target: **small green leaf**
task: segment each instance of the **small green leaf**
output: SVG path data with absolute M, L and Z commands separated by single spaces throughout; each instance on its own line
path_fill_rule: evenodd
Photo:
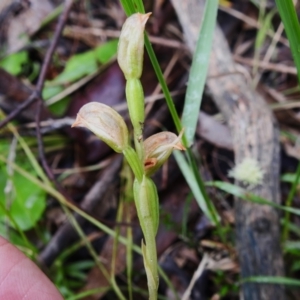
M 16 76 L 20 74 L 22 70 L 23 65 L 28 61 L 28 55 L 27 51 L 19 51 L 21 52 L 14 53 L 6 57 L 0 61 L 0 67 L 1 67 L 9 73 Z
M 12 178 L 8 178 L 4 166 L 0 172 L 0 190 L 4 191 L 5 186 L 6 182 L 10 179 L 13 184 L 13 190 L 12 194 L 14 195 L 13 200 L 11 204 L 8 209 L 11 215 L 14 220 L 22 230 L 27 230 L 35 226 L 36 222 L 40 219 L 45 209 L 46 205 L 46 195 L 44 191 L 39 187 L 23 176 L 17 173 L 13 174 Z M 0 221 L 4 220 L 6 213 L 2 210 L 0 210 Z M 5 197 L 4 195 L 0 197 L 0 201 L 3 201 L 3 205 L 6 206 L 5 202 Z M 25 168 L 24 165 L 21 167 Z M 13 227 L 13 224 L 10 225 Z
M 185 129 L 185 135 L 189 146 L 192 144 L 194 137 L 198 120 L 199 112 L 204 88 L 207 74 L 212 43 L 218 7 L 218 0 L 211 0 L 206 2 L 202 22 L 199 34 L 198 40 L 193 59 L 190 72 L 182 117 L 182 125 Z
M 63 91 L 63 90 L 62 86 L 58 85 L 46 85 L 50 83 L 49 82 L 48 80 L 45 84 L 45 86 L 42 92 L 43 99 L 46 100 L 47 100 L 54 96 Z
M 71 97 L 66 97 L 61 100 L 53 104 L 48 107 L 49 109 L 55 116 L 60 117 L 64 116 L 65 113 L 68 107 L 71 100 Z
M 274 16 L 275 12 L 275 10 L 272 10 L 264 17 L 262 25 L 259 30 L 255 41 L 255 49 L 260 49 L 263 45 L 265 41 L 267 34 L 268 30 L 272 29 L 272 20 Z
M 68 107 L 69 104 L 71 99 L 70 97 L 65 97 L 59 101 L 52 104 L 48 107 L 51 112 L 56 116 L 63 116 Z M 47 100 L 55 96 L 64 90 L 62 86 L 60 85 L 50 85 L 52 84 L 49 85 L 44 87 L 42 94 L 44 100 Z
M 86 52 L 74 55 L 69 59 L 63 72 L 53 80 L 53 82 L 58 83 L 64 84 L 76 81 L 77 80 L 96 71 L 98 66 L 96 57 L 94 49 Z
M 72 56 L 67 62 L 65 68 L 60 75 L 59 75 L 51 81 L 46 81 L 45 86 L 42 93 L 43 99 L 47 100 L 55 96 L 64 90 L 63 85 L 72 83 L 86 76 L 90 75 L 94 73 L 98 70 L 98 65 L 107 63 L 117 52 L 118 40 L 114 39 L 103 44 L 92 50 Z M 55 105 L 51 105 L 50 109 L 55 115 L 60 116 L 64 113 L 68 105 L 70 98 L 65 98 L 62 103 Z
M 114 39 L 114 40 L 109 41 L 95 48 L 95 54 L 97 59 L 101 64 L 105 64 L 106 63 L 113 57 L 117 54 L 118 43 L 118 39 Z

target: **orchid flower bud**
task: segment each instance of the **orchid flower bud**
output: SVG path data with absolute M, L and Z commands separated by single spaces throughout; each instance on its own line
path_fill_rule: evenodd
M 183 129 L 178 136 L 171 132 L 161 132 L 151 136 L 144 141 L 145 154 L 144 165 L 145 172 L 147 176 L 150 176 L 158 170 L 168 158 L 172 154 L 173 149 L 182 150 L 186 150 L 182 144 L 181 139 L 183 133 Z
M 119 153 L 125 150 L 128 146 L 128 130 L 126 125 L 122 117 L 115 110 L 108 106 L 104 104 L 96 102 L 90 102 L 82 107 L 79 111 L 76 119 L 72 127 L 86 127 L 107 144 L 115 151 Z
M 137 13 L 130 16 L 125 22 L 122 28 L 121 34 L 119 39 L 118 50 L 118 62 L 123 72 L 126 79 L 140 78 L 142 71 L 143 64 L 144 46 L 144 31 L 145 25 L 151 13 L 143 14 Z

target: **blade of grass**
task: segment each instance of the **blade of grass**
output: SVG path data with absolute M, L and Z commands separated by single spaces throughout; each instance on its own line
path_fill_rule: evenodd
M 124 10 L 126 15 L 129 16 L 135 12 L 135 9 L 132 1 L 130 0 L 120 0 L 122 6 Z
M 193 193 L 196 200 L 199 206 L 203 212 L 214 225 L 215 225 L 219 222 L 216 222 L 215 217 L 214 215 L 218 213 L 212 214 L 212 213 L 209 208 L 207 203 L 201 191 L 198 183 L 193 175 L 193 172 L 191 168 L 188 164 L 184 157 L 184 155 L 178 151 L 174 151 L 173 153 L 180 168 L 182 173 L 184 176 Z
M 272 201 L 266 199 L 253 194 L 248 192 L 240 187 L 230 183 L 226 182 L 217 181 L 213 181 L 211 182 L 205 182 L 206 186 L 216 187 L 221 190 L 228 193 L 233 195 L 239 198 L 239 199 L 262 205 L 268 205 L 275 208 L 294 214 L 300 216 L 300 209 L 298 209 L 277 204 Z
M 297 69 L 298 76 L 298 80 L 300 83 L 300 28 L 298 19 L 296 11 L 292 0 L 276 0 L 277 7 L 285 29 L 290 45 L 291 50 L 295 64 Z
M 244 279 L 240 281 L 240 283 L 249 282 L 261 283 L 268 284 L 276 284 L 292 286 L 300 286 L 300 280 L 295 279 L 286 277 L 264 276 L 252 276 L 254 277 L 249 277 Z
M 110 287 L 102 287 L 98 288 L 92 289 L 82 292 L 78 293 L 77 295 L 71 296 L 65 299 L 68 300 L 76 300 L 83 299 L 89 296 L 93 296 L 95 294 L 100 293 L 104 293 L 109 291 L 110 289 Z
M 180 119 L 177 112 L 173 101 L 169 90 L 165 80 L 159 64 L 154 51 L 147 34 L 145 32 L 145 46 L 149 56 L 151 62 L 155 72 L 158 80 L 161 86 L 163 93 L 165 97 L 168 108 L 171 115 L 177 131 L 178 131 L 178 134 L 182 129 L 182 127 Z
M 137 11 L 141 13 L 145 13 L 145 11 L 144 6 L 142 1 L 138 0 L 133 0 L 133 2 L 135 6 Z
M 218 0 L 208 0 L 205 5 L 203 17 L 200 29 L 197 43 L 190 71 L 182 117 L 182 126 L 185 127 L 185 132 L 189 147 L 192 144 L 196 129 L 202 97 L 208 69 L 213 37 L 214 28 L 215 28 L 218 5 Z
M 291 207 L 293 199 L 296 193 L 297 188 L 300 176 L 300 163 L 299 161 L 296 173 L 296 176 L 288 195 L 288 197 L 286 201 L 286 207 Z M 290 213 L 286 211 L 285 213 L 284 220 L 282 238 L 283 242 L 287 240 L 289 235 L 289 227 Z

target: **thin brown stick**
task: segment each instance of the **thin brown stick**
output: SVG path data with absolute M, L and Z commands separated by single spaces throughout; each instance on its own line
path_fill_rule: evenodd
M 31 95 L 15 109 L 3 120 L 0 123 L 0 129 L 4 127 L 6 125 L 22 112 L 25 109 L 35 101 L 38 97 L 36 91 L 33 91 Z
M 283 63 L 272 63 L 262 60 L 264 61 L 259 61 L 257 62 L 254 60 L 250 58 L 246 58 L 236 55 L 233 56 L 233 57 L 236 62 L 237 62 L 251 66 L 251 67 L 257 64 L 258 68 L 266 70 L 284 73 L 296 75 L 297 73 L 296 67 L 284 65 Z
M 43 88 L 46 76 L 47 71 L 51 61 L 53 54 L 58 42 L 59 38 L 61 35 L 63 28 L 65 24 L 70 10 L 73 2 L 73 0 L 66 0 L 64 10 L 58 22 L 53 39 L 47 52 L 42 66 L 41 72 L 39 76 L 38 81 L 36 88 L 36 94 L 39 96 L 36 111 L 36 135 L 38 143 L 38 151 L 42 166 L 47 175 L 50 180 L 55 181 L 55 178 L 53 173 L 49 166 L 45 157 L 44 147 L 42 137 L 40 125 L 40 121 L 41 109 L 43 102 L 41 98 L 41 92 Z

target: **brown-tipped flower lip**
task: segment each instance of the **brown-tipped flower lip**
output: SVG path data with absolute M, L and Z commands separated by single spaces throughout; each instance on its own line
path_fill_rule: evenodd
M 178 143 L 173 146 L 174 148 L 181 151 L 185 151 L 186 149 L 183 144 L 179 141 Z M 182 128 L 180 132 L 178 137 L 179 139 L 180 141 L 182 137 L 185 130 L 185 128 Z
M 174 145 L 173 148 L 181 151 L 185 151 L 187 149 L 180 143 L 178 143 Z
M 83 125 L 83 118 L 79 115 L 81 114 L 77 114 L 76 120 L 75 121 L 71 126 L 71 128 L 76 127 L 84 126 Z
M 144 14 L 138 13 L 139 18 L 142 25 L 145 26 L 146 23 L 152 13 L 153 12 L 151 12 Z

